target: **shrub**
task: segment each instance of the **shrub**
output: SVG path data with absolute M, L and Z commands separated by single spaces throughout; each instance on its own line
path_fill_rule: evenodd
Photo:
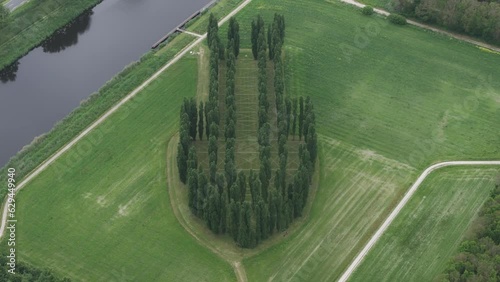
M 373 7 L 372 7 L 368 5 L 367 5 L 361 9 L 363 15 L 365 15 L 369 16 L 373 14 L 374 12 L 374 11 Z
M 388 19 L 391 23 L 399 25 L 405 25 L 407 23 L 406 18 L 398 14 L 390 14 L 388 17 Z
M 2 24 L 6 22 L 8 22 L 7 21 L 9 14 L 9 10 L 4 6 L 0 3 L 0 24 L 4 25 Z M 3 29 L 3 26 L 2 27 Z

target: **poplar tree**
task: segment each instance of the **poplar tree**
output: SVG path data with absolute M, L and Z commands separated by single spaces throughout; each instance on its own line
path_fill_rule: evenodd
M 178 146 L 177 157 L 177 163 L 179 174 L 180 179 L 182 183 L 186 183 L 187 179 L 187 159 L 186 154 L 182 145 L 180 145 Z
M 199 140 L 203 140 L 204 128 L 204 115 L 205 113 L 203 101 L 199 103 L 198 120 L 198 130 Z
M 257 59 L 258 53 L 257 39 L 259 34 L 257 23 L 255 20 L 252 20 L 251 27 L 251 37 L 252 53 L 255 60 Z
M 240 196 L 239 200 L 240 202 L 244 202 L 246 197 L 246 190 L 247 188 L 246 177 L 243 171 L 239 171 L 241 172 L 238 174 L 238 178 L 239 196 Z M 252 171 L 251 172 L 252 174 Z
M 302 95 L 299 99 L 299 131 L 298 129 L 299 140 L 303 139 L 302 138 L 303 131 L 304 115 L 304 101 Z
M 188 184 L 188 205 L 193 213 L 197 215 L 197 205 L 198 185 L 198 171 L 195 169 L 193 169 L 189 171 Z
M 292 130 L 292 134 L 294 140 L 296 132 L 297 118 L 297 99 L 295 96 L 292 101 L 293 109 L 293 113 Z
M 202 169 L 201 166 L 198 172 L 198 179 L 197 184 L 198 184 L 197 188 L 198 188 L 196 200 L 197 202 L 196 206 L 197 216 L 203 219 L 204 217 L 204 212 L 206 204 L 206 200 L 208 187 L 207 188 L 208 181 L 205 174 Z
M 235 200 L 231 199 L 229 206 L 230 216 L 229 215 L 230 223 L 229 222 L 230 230 L 229 228 L 231 237 L 232 235 L 233 240 L 237 241 L 239 237 L 239 230 L 240 206 L 240 202 Z
M 292 103 L 289 97 L 287 97 L 285 101 L 286 109 L 286 135 L 288 139 L 288 137 L 290 132 L 290 128 L 292 116 Z

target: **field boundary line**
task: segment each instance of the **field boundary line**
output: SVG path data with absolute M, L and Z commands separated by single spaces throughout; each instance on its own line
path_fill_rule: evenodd
M 491 44 L 486 43 L 474 38 L 467 35 L 459 34 L 452 32 L 444 30 L 440 28 L 419 22 L 413 20 L 407 19 L 407 23 L 425 29 L 441 34 L 446 35 L 461 41 L 467 42 L 480 47 L 486 48 L 493 51 L 500 52 L 500 47 L 497 47 Z M 355 0 L 340 0 L 341 2 L 355 6 L 359 8 L 363 8 L 367 5 L 361 3 Z M 391 13 L 385 10 L 377 8 L 372 9 L 378 14 L 385 16 L 389 16 Z
M 207 34 L 206 33 L 186 47 L 177 54 L 159 70 L 115 105 L 83 131 L 79 134 L 71 141 L 60 149 L 53 155 L 25 177 L 16 187 L 14 192 L 16 193 L 22 189 L 28 183 L 42 172 L 53 163 L 62 155 L 70 149 L 84 137 L 106 120 L 123 105 L 144 89 L 152 82 L 158 78 L 162 73 L 182 58 L 186 54 L 206 38 Z M 8 208 L 7 201 L 8 197 L 6 196 L 3 203 L 4 207 L 3 209 L 0 230 L 0 239 L 2 239 L 5 231 L 8 212 Z M 249 4 L 253 0 L 246 0 L 238 6 L 221 20 L 219 21 L 219 25 L 223 24 Z
M 432 165 L 425 170 L 407 192 L 403 198 L 394 209 L 364 247 L 358 254 L 338 281 L 341 282 L 346 282 L 361 263 L 365 257 L 381 237 L 390 225 L 424 181 L 430 173 L 436 170 L 444 167 L 457 166 L 481 166 L 500 165 L 500 160 L 498 161 L 451 161 L 443 162 Z

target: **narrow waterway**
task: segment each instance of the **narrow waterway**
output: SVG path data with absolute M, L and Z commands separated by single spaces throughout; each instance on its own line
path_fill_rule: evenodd
M 127 65 L 138 59 L 151 48 L 152 44 L 192 14 L 207 5 L 211 0 L 104 0 L 101 4 L 77 18 L 72 24 L 61 30 L 51 38 L 9 67 L 0 72 L 0 167 L 6 164 L 9 159 L 24 146 L 28 144 L 36 137 L 50 130 L 56 122 L 68 115 L 83 100 L 98 89 Z

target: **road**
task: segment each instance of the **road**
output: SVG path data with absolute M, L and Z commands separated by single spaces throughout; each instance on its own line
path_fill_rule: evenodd
M 448 162 L 444 162 L 432 165 L 424 171 L 399 203 L 372 237 L 361 251 L 351 263 L 338 281 L 341 282 L 346 282 L 354 272 L 359 265 L 370 250 L 376 243 L 407 203 L 412 196 L 417 190 L 428 175 L 437 169 L 450 166 L 483 166 L 500 165 L 500 161 L 452 161 Z
M 28 0 L 11 0 L 4 4 L 5 8 L 6 7 L 11 11 L 15 10 L 17 8 L 26 2 L 30 1 Z
M 468 36 L 447 31 L 425 24 L 411 20 L 407 20 L 407 23 L 418 27 L 433 31 L 434 32 L 446 35 L 454 38 L 460 40 L 485 48 L 498 52 L 500 52 L 500 47 L 499 47 L 479 41 L 473 38 Z M 354 0 L 339 0 L 342 2 L 362 8 L 367 6 Z M 391 14 L 387 11 L 381 9 L 375 8 L 374 7 L 374 11 L 378 14 L 386 16 Z
M 159 70 L 114 106 L 76 137 L 39 166 L 17 185 L 15 192 L 16 193 L 22 189 L 28 183 L 41 173 L 58 159 L 62 155 L 69 150 L 83 138 L 107 119 L 121 107 L 145 88 L 153 81 L 159 77 L 162 73 L 178 61 L 192 49 L 206 38 L 207 34 L 206 33 L 200 37 L 181 51 Z M 6 204 L 8 197 L 6 197 L 4 202 L 0 230 L 0 240 L 3 236 L 5 231 L 8 212 L 8 205 Z M 219 21 L 219 25 L 223 24 L 249 4 L 253 0 L 246 0 L 221 20 Z

